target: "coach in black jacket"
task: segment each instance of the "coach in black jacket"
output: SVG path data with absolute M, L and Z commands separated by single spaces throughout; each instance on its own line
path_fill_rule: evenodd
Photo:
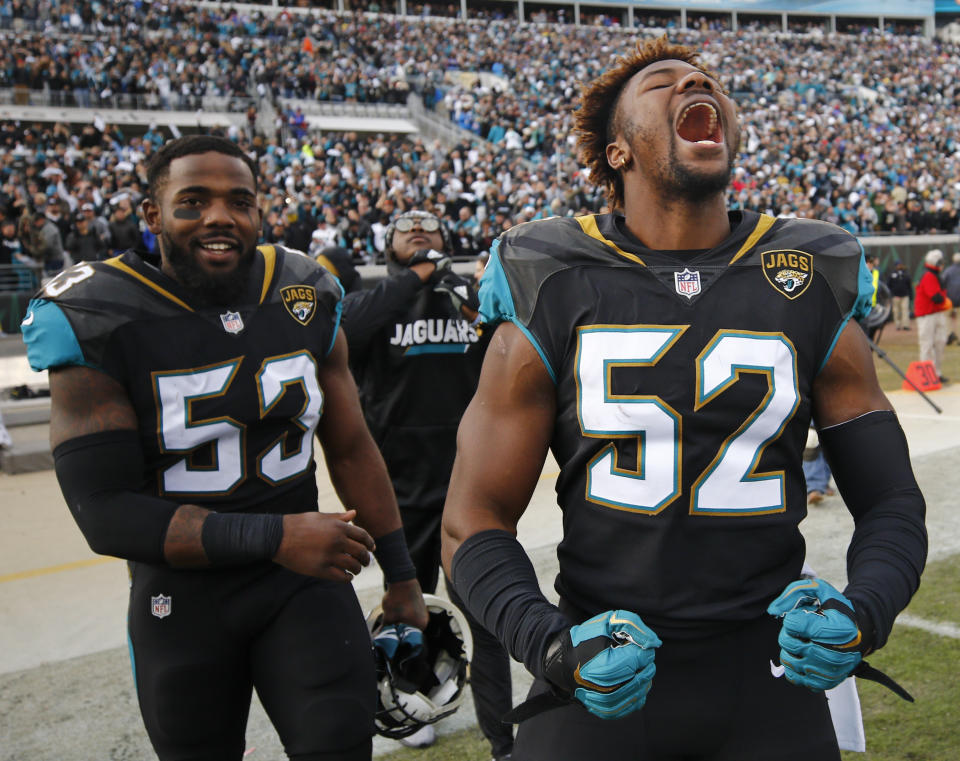
M 409 211 L 397 217 L 386 230 L 387 277 L 373 288 L 348 293 L 343 300 L 343 326 L 366 420 L 387 464 L 399 504 L 408 545 L 423 592 L 434 592 L 439 581 L 440 520 L 456 449 L 456 433 L 461 417 L 475 390 L 486 343 L 476 329 L 479 303 L 470 281 L 450 271 L 449 235 L 439 218 L 426 211 Z M 500 644 L 471 618 L 475 650 L 471 670 L 471 682 L 479 725 L 491 744 L 494 758 L 508 758 L 512 748 L 512 729 L 499 720 L 511 707 L 509 659 Z M 423 737 L 413 736 L 408 744 L 430 744 L 432 732 Z M 447 589 L 454 603 L 466 612 L 449 583 Z

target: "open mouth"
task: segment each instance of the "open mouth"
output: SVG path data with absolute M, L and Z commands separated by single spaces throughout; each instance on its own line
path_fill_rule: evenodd
M 708 102 L 701 102 L 690 105 L 682 113 L 677 128 L 677 134 L 685 141 L 697 144 L 718 144 L 723 142 L 723 132 L 716 108 Z

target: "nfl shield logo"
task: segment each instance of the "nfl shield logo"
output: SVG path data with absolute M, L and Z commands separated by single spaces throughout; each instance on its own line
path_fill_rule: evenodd
M 244 326 L 241 316 L 238 312 L 228 312 L 221 315 L 221 319 L 224 329 L 229 333 L 236 334 L 243 330 Z
M 699 271 L 691 271 L 686 268 L 681 272 L 674 272 L 675 284 L 675 289 L 678 294 L 685 296 L 689 299 L 701 292 L 701 284 Z
M 165 596 L 162 593 L 156 596 L 151 596 L 151 611 L 153 616 L 161 619 L 170 615 L 172 608 L 172 600 L 171 596 Z

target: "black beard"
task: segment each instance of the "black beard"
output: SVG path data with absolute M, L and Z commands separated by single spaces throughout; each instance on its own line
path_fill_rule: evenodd
M 238 305 L 247 290 L 249 276 L 254 259 L 255 246 L 242 252 L 236 266 L 232 271 L 219 275 L 210 274 L 198 266 L 196 259 L 189 251 L 176 245 L 166 232 L 162 232 L 160 237 L 162 249 L 174 271 L 177 280 L 183 287 L 201 306 L 225 307 Z
M 717 172 L 707 173 L 690 169 L 682 164 L 676 157 L 676 136 L 671 142 L 671 149 L 665 169 L 664 176 L 666 187 L 664 189 L 668 195 L 679 200 L 694 202 L 701 202 L 724 191 L 730 182 L 734 164 L 735 151 L 730 152 L 726 168 Z

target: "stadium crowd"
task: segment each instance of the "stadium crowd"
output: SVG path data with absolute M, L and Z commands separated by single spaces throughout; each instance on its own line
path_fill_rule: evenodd
M 196 109 L 213 95 L 228 109 L 242 110 L 265 97 L 280 111 L 275 129 L 262 132 L 251 105 L 246 128 L 216 127 L 259 158 L 263 193 L 264 239 L 312 252 L 332 244 L 350 249 L 359 263 L 381 261 L 386 224 L 398 213 L 411 207 L 433 209 L 449 224 L 459 256 L 475 256 L 509 225 L 546 216 L 596 211 L 602 206 L 575 157 L 571 117 L 580 85 L 602 72 L 637 34 L 599 17 L 594 25 L 528 24 L 360 13 L 239 11 L 230 6 L 204 7 L 177 3 L 0 0 L 0 88 L 18 97 L 41 90 L 51 104 L 96 106 L 132 103 L 151 108 Z M 670 29 L 671 37 L 703 47 L 705 64 L 731 73 L 726 83 L 739 104 L 744 127 L 741 154 L 728 195 L 730 207 L 825 219 L 859 234 L 956 232 L 960 199 L 960 111 L 957 107 L 960 48 L 913 34 L 785 34 L 754 30 L 722 31 L 712 21 L 692 30 Z M 139 135 L 99 121 L 88 125 L 0 123 L 0 214 L 4 219 L 0 261 L 39 261 L 49 274 L 71 259 L 104 256 L 128 246 L 144 184 L 144 161 L 169 134 L 154 127 Z M 322 134 L 309 131 L 300 104 L 306 101 L 404 101 L 411 91 L 462 128 L 463 139 L 451 146 L 412 137 L 360 133 Z

